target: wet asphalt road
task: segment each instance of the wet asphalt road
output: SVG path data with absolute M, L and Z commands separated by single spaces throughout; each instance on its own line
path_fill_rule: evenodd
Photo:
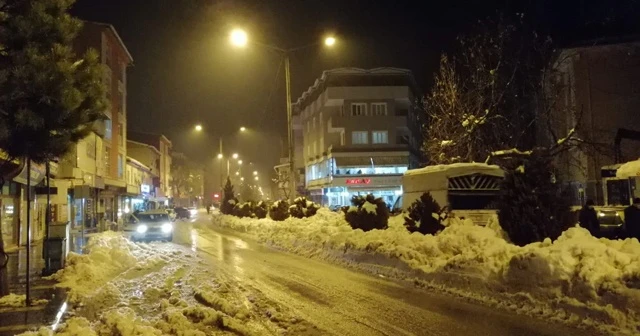
M 286 307 L 305 320 L 318 327 L 319 334 L 336 335 L 469 335 L 496 336 L 517 335 L 521 336 L 582 335 L 595 335 L 594 331 L 583 331 L 550 322 L 522 316 L 467 302 L 460 299 L 419 289 L 408 283 L 386 279 L 358 272 L 316 260 L 306 258 L 264 247 L 252 241 L 231 234 L 210 230 L 194 230 L 191 239 L 191 247 L 197 249 L 211 265 L 215 272 L 262 293 L 265 297 Z M 207 224 L 209 216 L 202 214 L 194 221 L 202 224 Z

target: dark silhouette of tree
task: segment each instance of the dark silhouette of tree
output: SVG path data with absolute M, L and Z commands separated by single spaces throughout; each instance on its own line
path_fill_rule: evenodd
M 29 167 L 31 162 L 44 163 L 64 155 L 73 145 L 91 133 L 96 121 L 101 119 L 107 107 L 104 88 L 101 80 L 102 72 L 97 53 L 93 50 L 79 57 L 72 50 L 72 43 L 81 28 L 81 22 L 69 15 L 68 11 L 73 2 L 69 0 L 34 0 L 3 2 L 0 15 L 0 45 L 2 49 L 0 56 L 0 147 L 8 156 L 7 162 L 21 158 Z M 8 293 L 6 275 L 3 268 L 0 272 L 0 296 Z M 0 254 L 3 254 L 3 247 L 0 239 Z

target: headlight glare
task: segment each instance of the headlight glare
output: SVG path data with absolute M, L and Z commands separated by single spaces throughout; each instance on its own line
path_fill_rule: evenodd
M 168 233 L 172 231 L 173 229 L 173 228 L 172 224 L 168 223 L 166 223 L 162 225 L 161 229 L 163 233 Z
M 147 225 L 141 224 L 143 225 L 138 225 L 136 229 L 137 232 L 140 233 L 145 233 L 148 229 Z

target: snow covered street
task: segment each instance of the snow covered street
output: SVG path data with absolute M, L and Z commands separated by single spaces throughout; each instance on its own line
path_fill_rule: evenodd
M 451 296 L 436 294 L 415 288 L 412 284 L 360 273 L 324 262 L 266 248 L 250 240 L 212 230 L 208 216 L 202 215 L 193 223 L 179 222 L 173 243 L 132 244 L 115 234 L 103 234 L 91 246 L 93 251 L 83 256 L 73 256 L 65 273 L 58 275 L 61 285 L 71 287 L 68 305 L 69 311 L 63 319 L 68 325 L 55 325 L 56 330 L 67 335 L 222 335 L 226 334 L 247 335 L 552 335 L 594 335 L 593 331 L 572 330 L 568 327 L 469 303 Z M 43 328 L 38 334 L 48 336 L 50 328 Z

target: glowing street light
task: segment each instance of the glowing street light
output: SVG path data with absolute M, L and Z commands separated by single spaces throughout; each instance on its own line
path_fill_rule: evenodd
M 257 171 L 253 171 L 253 175 L 255 176 L 259 174 L 258 173 Z
M 247 34 L 244 30 L 240 29 L 235 29 L 231 32 L 230 36 L 230 40 L 232 44 L 238 47 L 244 47 L 246 46 L 248 42 L 248 38 Z
M 241 177 L 240 180 L 243 181 L 244 181 L 244 177 Z
M 235 175 L 238 176 L 240 175 L 240 172 L 236 172 Z
M 286 97 L 285 104 L 287 112 L 288 140 L 288 147 L 289 169 L 290 176 L 296 176 L 295 161 L 294 135 L 293 128 L 293 117 L 291 91 L 290 68 L 290 57 L 292 53 L 323 43 L 326 47 L 331 47 L 335 45 L 337 41 L 334 36 L 326 36 L 323 42 L 322 40 L 304 46 L 293 48 L 281 48 L 276 46 L 253 42 L 255 44 L 280 53 L 283 57 L 285 81 L 285 91 Z M 248 37 L 246 32 L 237 28 L 230 33 L 230 40 L 233 45 L 241 47 L 245 47 L 248 43 Z M 291 201 L 296 197 L 297 190 L 295 180 L 297 179 L 292 178 L 289 184 L 290 191 L 289 195 Z
M 242 165 L 243 161 L 242 160 L 238 160 L 238 164 L 241 165 Z
M 197 124 L 194 129 L 196 130 L 194 131 L 201 132 L 203 129 L 202 125 L 198 124 Z
M 256 175 L 254 178 L 255 181 L 258 181 L 259 179 L 258 175 L 257 177 Z
M 220 152 L 217 156 L 218 159 L 222 159 L 223 158 L 223 154 L 221 153 Z
M 238 159 L 239 155 L 236 153 L 235 152 L 232 156 L 233 159 Z
M 240 127 L 240 132 L 245 132 L 246 131 L 246 127 L 242 126 L 244 127 Z
M 324 41 L 325 45 L 330 47 L 334 45 L 336 42 L 336 41 L 335 37 L 331 36 L 327 37 L 326 37 Z

